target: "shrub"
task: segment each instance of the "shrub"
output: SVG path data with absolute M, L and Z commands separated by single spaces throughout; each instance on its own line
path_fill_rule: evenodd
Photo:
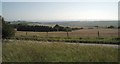
M 115 27 L 111 25 L 112 26 L 109 26 L 107 27 L 112 29 L 113 28 L 115 28 Z
M 15 31 L 13 27 L 7 22 L 4 21 L 4 18 L 2 18 L 2 37 L 3 39 L 11 37 L 15 35 Z

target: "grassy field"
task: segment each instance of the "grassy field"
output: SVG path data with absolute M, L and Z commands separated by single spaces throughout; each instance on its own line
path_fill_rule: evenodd
M 20 31 L 16 31 L 15 38 L 13 39 L 22 40 L 29 40 L 44 41 L 42 40 L 47 41 L 45 40 L 50 41 L 54 41 L 58 42 L 58 41 L 62 42 L 60 41 L 65 42 L 76 42 L 81 43 L 79 42 L 84 43 L 97 43 L 101 42 L 99 43 L 112 44 L 118 44 L 119 41 L 117 40 L 119 39 L 118 36 L 118 29 L 83 29 L 82 30 L 78 30 L 70 32 L 69 33 L 69 38 L 67 37 L 67 33 L 65 32 L 49 32 L 47 36 L 47 32 L 30 32 Z M 99 30 L 100 34 L 99 39 L 98 36 L 98 30 Z
M 22 40 L 8 40 L 10 41 L 6 40 L 8 41 L 3 41 L 3 53 L 2 51 L 3 55 L 3 62 L 95 62 L 93 61 L 98 62 L 117 62 L 118 54 L 118 48 L 102 46 L 90 46 L 92 45 L 86 46 L 75 44 L 66 44 L 63 42 L 58 42 L 60 43 L 55 42 L 49 43 L 51 42 L 34 41 L 28 40 L 30 41 Z
M 99 30 L 100 34 L 100 37 L 118 37 L 118 29 L 83 29 L 82 30 L 78 30 L 70 32 L 69 33 L 69 37 L 98 37 L 98 30 Z M 67 36 L 66 32 L 49 32 L 48 35 L 50 37 L 67 37 Z M 47 33 L 45 32 L 27 32 L 27 35 L 31 36 L 35 36 L 46 37 L 47 35 Z M 24 31 L 17 31 L 15 35 L 18 36 L 26 35 L 26 32 Z
M 81 43 L 99 43 L 106 44 L 104 43 L 111 44 L 118 44 L 118 39 L 115 38 L 118 38 L 118 29 L 99 29 L 100 34 L 100 38 L 96 38 L 99 36 L 97 35 L 98 29 L 81 29 L 83 30 L 78 30 L 70 32 L 69 33 L 69 39 L 67 36 L 66 32 L 49 32 L 47 37 L 47 33 L 45 32 L 30 32 L 20 31 L 16 31 L 15 36 L 15 37 L 5 40 L 4 39 L 2 46 L 3 44 L 3 62 L 117 62 L 118 60 L 118 48 L 116 47 L 103 46 L 99 46 L 85 45 L 85 46 L 78 44 Z M 68 43 L 77 43 L 75 44 L 66 44 Z

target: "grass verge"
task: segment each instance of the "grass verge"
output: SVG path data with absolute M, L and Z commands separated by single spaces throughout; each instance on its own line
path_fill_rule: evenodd
M 74 44 L 65 44 L 64 42 L 58 43 L 56 42 L 52 43 L 48 42 L 34 41 L 28 40 L 30 41 L 22 40 L 13 40 L 11 41 L 3 41 L 3 53 L 2 51 L 3 55 L 3 62 L 116 62 L 118 61 L 117 57 L 118 59 L 118 50 L 117 48 L 101 46 L 84 46 L 76 44 L 72 45 Z

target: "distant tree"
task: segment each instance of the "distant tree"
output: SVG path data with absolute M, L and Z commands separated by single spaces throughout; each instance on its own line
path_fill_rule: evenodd
M 106 27 L 108 28 L 112 28 L 110 29 L 114 28 L 115 28 L 115 27 L 111 25 L 111 26 Z
M 60 27 L 57 23 L 53 28 L 57 30 L 58 32 L 60 28 Z
M 99 26 L 98 26 L 93 26 L 96 27 L 98 30 Z
M 68 27 L 65 28 L 67 35 L 68 39 L 69 37 L 69 31 L 73 30 L 72 29 Z
M 77 28 L 78 27 L 74 28 L 71 28 L 71 30 L 76 30 L 85 29 L 83 27 Z
M 2 37 L 3 39 L 9 37 L 11 37 L 15 35 L 15 30 L 14 29 L 8 22 L 4 21 L 4 18 L 2 16 Z
M 59 26 L 57 23 L 53 28 L 57 31 L 72 31 L 72 28 L 68 27 Z
M 65 31 L 72 31 L 72 28 L 68 27 L 65 27 Z
M 66 29 L 69 31 L 73 30 L 69 27 L 65 28 L 67 27 L 58 26 L 60 25 L 55 25 L 54 27 L 46 26 L 41 26 L 35 25 L 37 26 L 27 25 L 18 25 L 17 27 L 17 31 L 28 31 L 41 32 L 48 32 L 46 33 L 53 31 L 66 31 Z
M 0 38 L 2 38 L 2 17 L 0 15 Z
M 118 29 L 120 29 L 120 26 L 118 26 Z
M 21 25 L 17 27 L 17 31 L 28 31 L 41 32 L 46 32 L 55 31 L 52 27 L 46 26 L 39 26 L 35 25 L 37 26 L 25 25 Z

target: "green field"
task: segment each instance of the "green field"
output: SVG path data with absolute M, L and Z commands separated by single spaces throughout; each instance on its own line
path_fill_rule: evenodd
M 36 41 L 26 40 L 28 41 L 24 40 L 5 40 L 7 41 L 3 41 L 3 53 L 2 51 L 3 55 L 3 62 L 117 62 L 118 60 L 118 48 L 114 47 L 100 46 L 93 46 L 91 45 L 85 46 L 77 44 L 67 44 L 63 42 L 58 42 L 60 43 L 54 42 L 48 42 Z

